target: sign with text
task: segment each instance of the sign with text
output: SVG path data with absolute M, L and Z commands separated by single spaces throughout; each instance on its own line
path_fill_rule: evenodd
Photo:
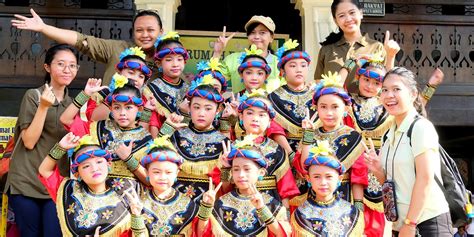
M 17 119 L 17 117 L 8 117 L 0 116 L 0 159 L 2 158 L 7 144 L 11 137 L 13 136 Z
M 385 16 L 385 0 L 362 0 L 359 2 L 361 2 L 363 9 L 363 14 L 367 16 Z
M 212 57 L 214 44 L 218 37 L 222 35 L 222 32 L 202 31 L 197 31 L 177 30 L 180 36 L 180 40 L 189 53 L 190 58 L 187 60 L 184 72 L 186 79 L 190 79 L 196 72 L 196 64 L 201 61 L 208 60 Z M 242 52 L 246 48 L 248 48 L 250 43 L 245 33 L 236 33 L 234 37 L 229 41 L 221 58 L 222 59 L 226 56 L 235 52 Z M 275 34 L 274 36 L 275 40 L 272 42 L 271 47 L 274 51 L 284 43 L 289 37 L 287 34 Z M 231 33 L 229 32 L 225 35 L 229 36 Z

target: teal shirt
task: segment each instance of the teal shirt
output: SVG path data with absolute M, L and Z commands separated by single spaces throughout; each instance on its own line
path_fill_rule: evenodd
M 245 89 L 245 87 L 238 72 L 238 68 L 240 65 L 240 58 L 243 52 L 236 52 L 238 53 L 233 53 L 224 58 L 223 64 L 223 68 L 222 73 L 230 83 L 233 93 L 237 93 Z M 271 73 L 266 82 L 264 86 L 268 93 L 272 92 L 278 88 L 283 84 L 287 84 L 283 82 L 285 80 L 280 79 L 278 67 L 277 68 L 278 61 L 277 56 L 269 53 L 266 59 L 271 69 Z

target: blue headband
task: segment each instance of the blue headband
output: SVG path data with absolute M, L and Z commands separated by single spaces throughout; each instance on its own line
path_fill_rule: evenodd
M 130 61 L 126 61 L 124 62 L 120 62 L 116 64 L 116 68 L 117 70 L 121 70 L 125 68 L 136 69 L 140 70 L 147 78 L 151 77 L 152 73 L 152 71 L 144 64 L 138 62 Z
M 179 168 L 184 161 L 184 159 L 175 152 L 173 151 L 163 150 L 161 151 L 157 151 L 143 157 L 141 161 L 141 165 L 144 166 L 148 164 L 156 161 L 160 161 L 160 162 L 164 161 L 168 161 L 174 163 L 178 165 Z
M 260 68 L 264 70 L 265 70 L 266 74 L 269 75 L 271 74 L 271 69 L 269 65 L 263 62 L 254 60 L 250 60 L 241 64 L 238 68 L 238 72 L 241 73 L 247 68 L 254 67 Z
M 326 166 L 330 168 L 335 169 L 341 176 L 345 171 L 345 169 L 340 162 L 336 158 L 329 156 L 321 156 L 319 155 L 315 156 L 315 154 L 310 152 L 308 158 L 304 161 L 305 169 L 308 170 L 311 165 L 315 165 Z
M 281 58 L 278 63 L 278 69 L 281 69 L 284 64 L 293 59 L 297 59 L 300 58 L 305 60 L 309 63 L 311 62 L 311 58 L 310 58 L 309 54 L 304 51 L 292 51 Z
M 140 98 L 134 96 L 130 96 L 119 94 L 113 95 L 111 94 L 106 97 L 106 101 L 109 106 L 111 106 L 112 102 L 120 102 L 129 104 L 129 103 L 133 104 L 137 106 L 142 106 L 143 104 L 143 100 Z
M 90 158 L 95 157 L 102 157 L 109 161 L 112 159 L 112 154 L 105 150 L 101 149 L 94 149 L 96 150 L 91 150 L 80 153 L 76 155 L 72 162 L 70 166 L 72 173 L 77 173 L 79 164 L 83 163 L 85 161 Z
M 341 97 L 346 105 L 352 105 L 351 98 L 348 94 L 343 88 L 335 87 L 319 87 L 321 88 L 316 88 L 316 90 L 313 96 L 312 103 L 313 105 L 317 105 L 317 102 L 320 97 L 324 95 L 331 94 L 337 95 L 337 96 Z
M 251 150 L 244 149 L 240 149 L 233 147 L 232 148 L 227 157 L 229 161 L 230 165 L 235 158 L 245 158 L 253 161 L 263 168 L 267 168 L 268 164 L 265 158 L 261 153 Z
M 156 60 L 161 60 L 166 56 L 170 54 L 178 54 L 183 56 L 185 61 L 189 58 L 189 55 L 186 49 L 182 47 L 175 47 L 171 48 L 164 48 L 159 51 L 155 53 L 154 58 Z
M 374 71 L 368 70 L 364 68 L 360 68 L 356 71 L 356 75 L 359 76 L 364 76 L 368 78 L 374 79 L 380 82 L 383 82 L 384 77 L 378 73 Z
M 247 99 L 243 101 L 242 101 L 238 107 L 238 112 L 241 113 L 246 109 L 250 107 L 257 107 L 263 109 L 268 112 L 270 119 L 271 119 L 275 118 L 276 114 L 275 110 L 273 109 L 272 105 L 267 105 L 263 100 L 258 97 L 251 97 Z
M 191 90 L 190 90 L 186 93 L 186 97 L 190 100 L 194 97 L 198 97 L 212 101 L 216 103 L 221 103 L 225 100 L 224 99 L 220 94 L 216 94 L 210 91 L 205 90 L 195 88 L 197 89 Z
M 195 77 L 195 80 L 201 77 L 203 77 L 207 75 L 211 75 L 214 79 L 216 79 L 220 82 L 222 89 L 221 88 L 222 93 L 226 91 L 227 89 L 227 82 L 226 78 L 222 75 L 222 73 L 218 71 L 208 70 L 202 70 L 204 71 L 200 71 Z

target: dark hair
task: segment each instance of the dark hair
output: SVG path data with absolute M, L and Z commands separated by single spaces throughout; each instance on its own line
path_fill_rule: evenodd
M 133 82 L 129 80 L 123 87 L 118 88 L 114 90 L 112 94 L 114 95 L 131 92 L 132 93 L 138 98 L 141 98 L 141 94 L 139 89 L 134 86 Z
M 339 29 L 338 33 L 332 32 L 326 37 L 325 41 L 321 43 L 322 46 L 329 45 L 335 43 L 340 40 L 343 36 L 344 32 L 339 28 Z M 340 3 L 345 2 L 350 2 L 354 4 L 359 10 L 362 10 L 362 6 L 358 0 L 334 0 L 332 4 L 331 5 L 331 11 L 333 18 L 336 18 L 336 13 L 337 7 Z
M 156 49 L 156 53 L 157 52 L 161 50 L 167 46 L 174 44 L 178 44 L 179 46 L 184 47 L 182 43 L 178 40 L 174 39 L 166 39 L 162 41 L 157 45 Z
M 274 31 L 273 33 L 270 29 L 269 30 L 266 26 L 259 22 L 255 22 L 251 24 L 247 27 L 246 35 L 249 36 L 252 32 L 258 25 L 262 25 L 267 29 L 268 29 L 268 30 L 273 37 L 274 33 Z M 267 50 L 269 50 L 273 55 L 274 51 L 271 47 L 271 44 L 269 43 Z
M 160 28 L 162 29 L 162 22 L 161 18 L 156 10 L 147 9 L 145 10 L 138 10 L 137 14 L 133 17 L 132 24 L 133 29 L 134 29 L 134 25 L 137 19 L 138 18 L 144 16 L 151 16 L 155 17 L 157 21 Z
M 416 93 L 416 97 L 414 102 L 413 104 L 415 108 L 419 114 L 427 118 L 427 114 L 425 108 L 422 103 L 421 98 L 420 91 L 417 85 L 417 80 L 416 82 L 415 76 L 413 72 L 403 67 L 395 67 L 388 71 L 385 76 L 384 78 L 384 82 L 388 76 L 392 74 L 396 75 L 400 77 L 403 84 L 412 92 Z
M 72 47 L 66 44 L 57 44 L 59 45 L 55 45 L 49 48 L 46 53 L 45 56 L 44 64 L 51 66 L 51 63 L 56 55 L 59 51 L 69 51 L 74 54 L 77 62 L 78 60 L 77 51 Z M 51 76 L 49 72 L 46 72 L 45 78 L 44 78 L 46 83 L 50 83 L 51 79 Z

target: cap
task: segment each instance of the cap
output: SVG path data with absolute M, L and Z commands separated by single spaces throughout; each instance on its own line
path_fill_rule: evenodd
M 249 26 L 254 23 L 260 23 L 264 25 L 266 27 L 273 33 L 275 32 L 275 28 L 276 28 L 275 24 L 271 18 L 259 15 L 255 15 L 246 23 L 244 28 L 247 32 Z

